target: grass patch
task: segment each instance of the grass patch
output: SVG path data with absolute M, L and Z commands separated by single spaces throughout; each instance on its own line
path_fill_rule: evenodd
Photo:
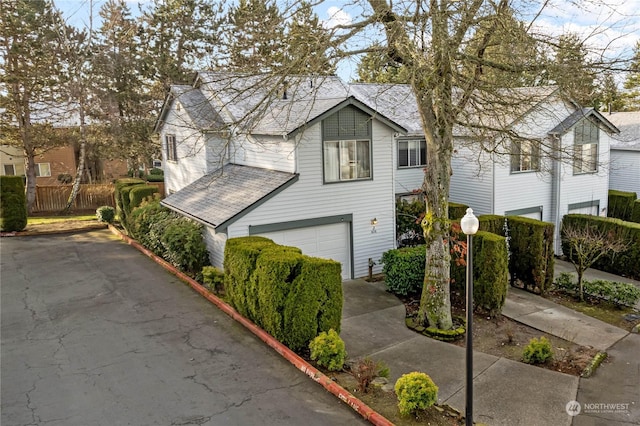
M 55 223 L 73 221 L 88 221 L 97 220 L 95 213 L 90 215 L 84 215 L 62 216 L 42 216 L 28 217 L 27 226 L 32 225 L 52 224 Z

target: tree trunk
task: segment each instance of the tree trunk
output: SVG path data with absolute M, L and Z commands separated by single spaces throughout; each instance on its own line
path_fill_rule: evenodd
M 27 211 L 30 216 L 33 212 L 35 205 L 37 176 L 36 171 L 35 154 L 33 149 L 24 149 L 25 159 L 26 188 Z
M 76 174 L 70 195 L 67 201 L 67 203 L 63 211 L 65 212 L 69 212 L 76 198 L 79 191 L 85 167 L 86 147 L 86 129 L 83 97 L 85 93 L 80 93 L 80 99 L 79 106 L 78 108 L 80 120 L 80 150 Z M 85 90 L 82 86 L 80 90 Z

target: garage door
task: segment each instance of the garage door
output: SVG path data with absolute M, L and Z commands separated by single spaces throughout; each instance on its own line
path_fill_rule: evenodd
M 585 206 L 587 207 L 575 208 L 571 209 L 567 212 L 570 214 L 579 214 L 594 215 L 598 215 L 598 206 Z
M 522 214 L 518 214 L 518 216 L 529 218 L 539 220 L 543 219 L 542 218 L 542 212 L 540 211 L 537 212 L 527 213 Z
M 348 223 L 337 223 L 333 224 L 309 227 L 273 232 L 258 234 L 271 239 L 278 244 L 297 247 L 301 249 L 302 253 L 309 256 L 331 259 L 342 263 L 342 279 L 351 279 L 351 261 Z

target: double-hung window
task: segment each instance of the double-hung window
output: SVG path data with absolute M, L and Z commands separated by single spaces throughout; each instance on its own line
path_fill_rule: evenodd
M 50 163 L 36 163 L 36 176 L 39 177 L 49 177 L 51 176 L 51 172 Z
M 369 116 L 355 107 L 347 106 L 323 121 L 323 156 L 324 182 L 328 183 L 372 178 L 371 125 Z
M 167 160 L 170 161 L 177 161 L 177 152 L 176 139 L 175 135 L 165 135 L 165 140 Z
M 599 138 L 599 127 L 589 119 L 582 119 L 576 126 L 574 130 L 574 174 L 592 173 L 597 171 Z
M 426 140 L 398 140 L 398 167 L 403 168 L 425 166 L 426 164 Z
M 540 168 L 540 142 L 536 140 L 523 140 L 521 141 L 513 141 L 511 145 L 511 172 L 517 172 L 538 171 Z
M 4 175 L 11 176 L 16 174 L 15 166 L 12 164 L 5 164 L 3 165 L 4 171 Z

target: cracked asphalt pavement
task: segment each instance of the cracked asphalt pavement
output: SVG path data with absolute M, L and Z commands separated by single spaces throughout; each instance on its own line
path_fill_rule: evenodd
M 69 235 L 1 238 L 0 245 L 1 332 L 0 423 L 4 426 L 38 425 L 65 426 L 82 425 L 338 425 L 367 424 L 362 418 L 292 366 L 245 329 L 152 261 L 105 230 Z

